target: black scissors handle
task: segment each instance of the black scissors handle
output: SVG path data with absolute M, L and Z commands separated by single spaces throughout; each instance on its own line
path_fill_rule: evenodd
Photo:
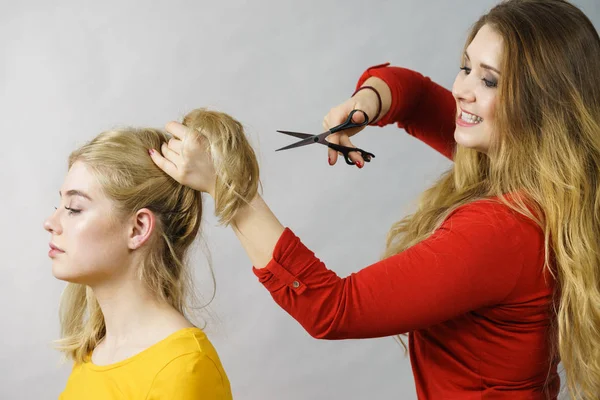
M 369 122 L 369 118 L 367 114 L 363 111 L 358 109 L 353 109 L 349 114 L 346 121 L 341 124 L 331 128 L 329 130 L 332 134 L 343 130 L 360 127 L 367 125 Z M 352 116 L 357 112 L 361 112 L 365 118 L 364 122 L 360 123 L 356 123 L 352 122 Z
M 353 128 L 361 127 L 367 125 L 369 122 L 369 118 L 367 114 L 363 111 L 358 109 L 353 109 L 349 114 L 346 121 L 341 124 L 330 129 L 329 132 L 334 133 Z M 345 160 L 348 165 L 354 165 L 354 163 L 349 157 L 350 152 L 355 151 L 360 152 L 361 156 L 366 162 L 370 162 L 371 158 L 375 158 L 375 155 L 369 152 L 363 150 L 359 148 L 353 148 L 345 146 L 335 144 L 327 142 L 327 146 L 343 154 Z M 352 122 L 352 116 L 357 112 L 361 112 L 365 118 L 364 122 L 360 123 L 356 123 Z
M 339 152 L 344 156 L 345 160 L 348 165 L 354 165 L 354 162 L 349 158 L 349 154 L 354 151 L 360 152 L 361 157 L 363 158 L 365 162 L 370 162 L 371 158 L 375 158 L 375 155 L 359 148 L 354 148 L 340 145 L 332 143 L 328 143 L 327 146 Z

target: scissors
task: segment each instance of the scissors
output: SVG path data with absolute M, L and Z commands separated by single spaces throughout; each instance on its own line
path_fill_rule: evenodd
M 375 158 L 375 155 L 359 148 L 354 148 L 331 143 L 325 140 L 326 137 L 337 132 L 352 128 L 361 127 L 367 125 L 369 121 L 368 115 L 362 110 L 355 109 L 350 112 L 346 121 L 341 124 L 331 128 L 327 131 L 318 135 L 278 130 L 277 132 L 299 138 L 303 140 L 276 150 L 279 151 L 303 146 L 314 143 L 317 143 L 328 146 L 330 148 L 342 153 L 347 164 L 354 165 L 354 163 L 349 157 L 349 153 L 355 151 L 360 152 L 361 155 L 365 162 L 370 162 L 371 158 Z M 364 115 L 365 119 L 363 123 L 356 123 L 352 122 L 352 117 L 356 112 L 360 112 Z

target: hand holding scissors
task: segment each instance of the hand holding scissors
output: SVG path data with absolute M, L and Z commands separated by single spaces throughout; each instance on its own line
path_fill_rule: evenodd
M 375 155 L 359 148 L 348 147 L 332 143 L 325 140 L 329 135 L 345 130 L 364 126 L 368 124 L 369 119 L 366 113 L 361 110 L 355 109 L 350 112 L 345 122 L 332 128 L 325 132 L 317 135 L 295 132 L 278 130 L 277 132 L 299 138 L 303 140 L 276 150 L 277 151 L 299 147 L 314 143 L 318 143 L 324 145 L 341 153 L 344 157 L 347 164 L 354 165 L 354 162 L 350 159 L 349 154 L 354 151 L 359 152 L 362 158 L 368 163 Z M 356 112 L 360 112 L 364 115 L 365 119 L 362 123 L 356 123 L 352 122 L 352 117 Z

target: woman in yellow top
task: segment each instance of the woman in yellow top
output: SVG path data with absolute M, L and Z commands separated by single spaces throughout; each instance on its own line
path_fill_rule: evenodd
M 60 205 L 43 226 L 51 235 L 49 255 L 52 259 L 52 272 L 55 277 L 69 282 L 63 294 L 61 309 L 62 338 L 58 342 L 59 348 L 75 363 L 60 400 L 133 399 L 232 399 L 230 384 L 216 352 L 204 333 L 186 319 L 191 274 L 185 263 L 186 252 L 198 234 L 202 212 L 201 193 L 178 183 L 153 164 L 147 153 L 169 139 L 166 133 L 153 129 L 131 129 L 106 131 L 71 154 L 68 172 L 60 192 Z M 225 114 L 195 109 L 182 122 L 190 128 L 209 131 L 213 137 L 211 151 L 218 164 L 220 197 L 216 207 L 222 223 L 229 223 L 242 203 L 256 194 L 258 181 L 258 165 L 240 124 Z M 229 163 L 232 153 L 244 156 L 244 164 Z M 248 167 L 254 180 L 246 180 Z

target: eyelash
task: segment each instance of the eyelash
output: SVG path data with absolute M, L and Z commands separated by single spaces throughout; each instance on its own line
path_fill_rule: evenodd
M 491 88 L 496 88 L 497 86 L 497 82 L 494 82 L 484 78 L 482 78 L 482 80 L 486 86 L 486 87 Z M 472 69 L 465 66 L 462 67 L 460 67 L 460 70 L 464 71 L 466 75 L 469 75 Z
M 66 206 L 64 208 L 69 211 L 69 215 L 77 214 L 81 212 L 82 211 L 78 209 L 74 209 Z M 57 207 L 53 207 L 55 208 L 56 211 L 57 209 Z

